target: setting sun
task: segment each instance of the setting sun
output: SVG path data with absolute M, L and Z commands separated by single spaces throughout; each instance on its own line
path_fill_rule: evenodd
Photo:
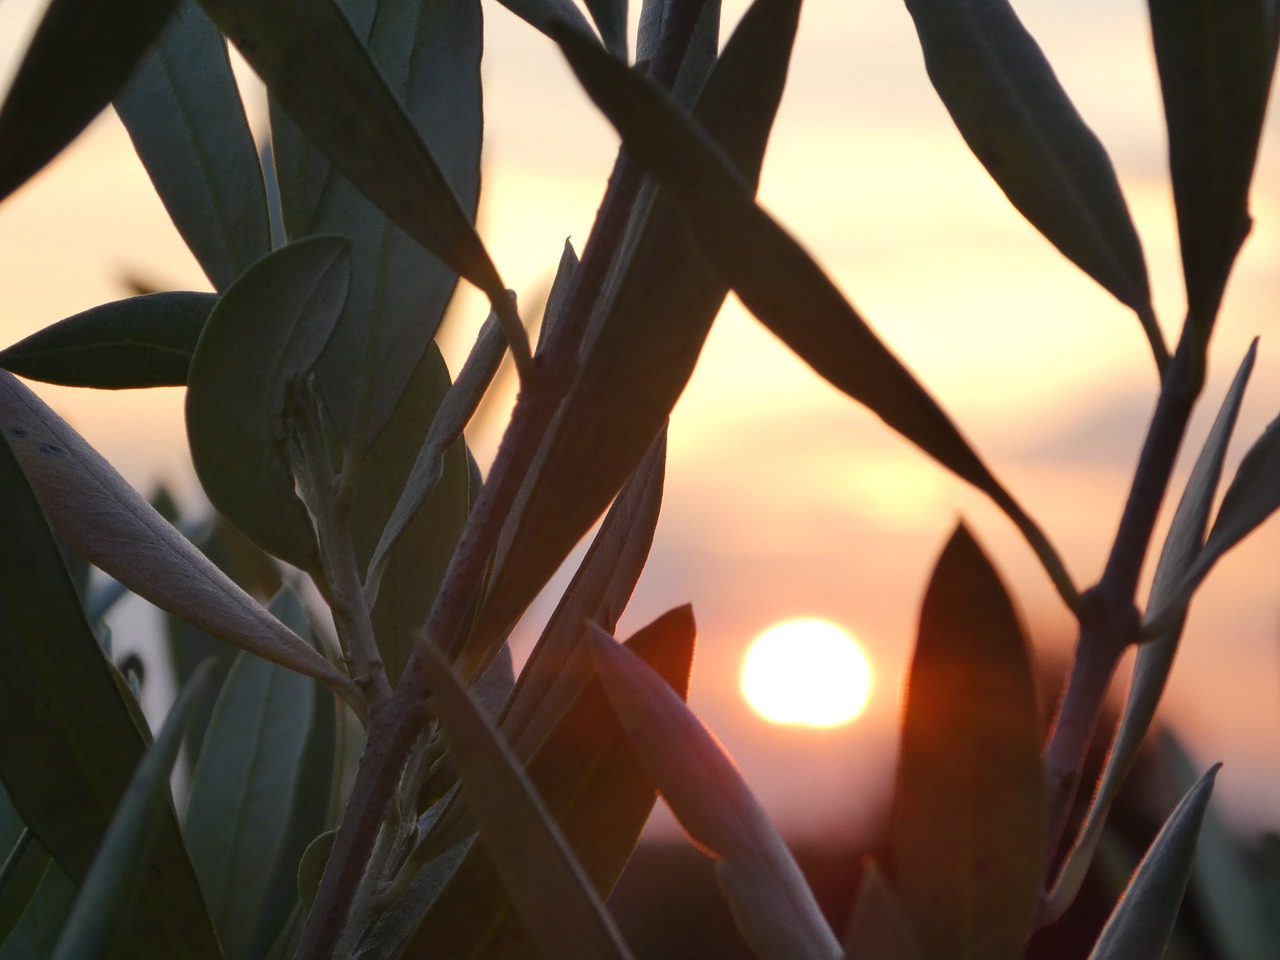
M 860 645 L 847 631 L 832 623 L 816 619 L 796 619 L 777 624 L 764 631 L 751 644 L 744 660 L 741 677 L 741 694 L 756 712 L 773 723 L 822 727 L 836 726 L 853 720 L 862 712 L 868 698 L 872 679 L 869 661 Z

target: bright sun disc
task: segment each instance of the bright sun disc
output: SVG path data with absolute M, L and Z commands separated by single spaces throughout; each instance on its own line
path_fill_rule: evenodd
M 830 622 L 814 619 L 797 619 L 778 624 L 761 633 L 752 643 L 745 657 L 741 677 L 741 692 L 750 706 L 765 719 L 780 724 L 828 727 L 846 723 L 857 717 L 865 707 L 871 684 L 871 668 L 864 651 L 848 632 Z

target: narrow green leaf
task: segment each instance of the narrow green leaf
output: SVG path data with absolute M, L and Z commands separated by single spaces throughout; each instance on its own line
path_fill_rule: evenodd
M 1143 252 L 1106 149 L 1078 114 L 1033 37 L 1026 30 L 1007 0 L 906 0 L 920 38 L 929 77 L 967 144 L 1016 208 L 1067 257 L 1137 314 L 1161 368 L 1169 356 L 1154 314 Z
M 608 897 L 656 800 L 656 793 L 633 752 L 599 684 L 592 679 L 590 660 L 579 664 L 575 698 L 564 702 L 549 729 L 527 753 L 527 773 L 600 897 Z M 471 957 L 498 960 L 526 956 L 531 948 L 529 938 L 496 874 L 493 862 L 482 846 L 473 846 L 435 900 L 410 941 L 404 957 L 430 956 Z M 633 635 L 625 646 L 661 676 L 682 700 L 686 697 L 694 649 L 695 630 L 691 610 L 686 606 L 668 612 Z
M 225 40 L 194 0 L 184 0 L 152 49 L 114 99 L 114 105 L 175 226 L 216 289 L 224 290 L 247 268 L 271 250 L 270 224 L 261 167 L 229 60 Z
M 556 38 L 586 91 L 620 131 L 626 149 L 680 205 L 701 252 L 753 313 L 823 377 L 873 411 L 891 427 L 993 499 L 1016 524 L 1036 552 L 1061 594 L 1073 605 L 1079 598 L 1059 557 L 1037 527 L 998 482 L 936 402 L 866 324 L 813 259 L 752 199 L 752 192 L 719 149 L 654 87 L 569 31 L 558 31 Z
M 143 295 L 102 304 L 51 325 L 0 351 L 0 367 L 29 379 L 65 385 L 103 389 L 120 389 L 185 385 L 192 352 L 218 297 L 208 293 L 176 291 Z
M 51 0 L 0 111 L 0 200 L 6 198 L 53 158 L 105 108 L 159 33 L 175 8 L 178 0 Z
M 1233 261 L 1250 228 L 1248 196 L 1276 60 L 1280 21 L 1272 0 L 1148 0 L 1152 31 L 1168 133 L 1170 164 L 1189 314 L 1204 347 L 1209 338 Z
M 422 660 L 433 695 L 432 701 L 450 747 L 450 755 L 459 772 L 470 811 L 479 827 L 481 840 L 536 947 L 549 957 L 570 956 L 585 958 L 624 958 L 630 956 L 600 898 L 520 763 L 473 702 L 441 653 L 428 642 Z
M 195 706 L 207 687 L 208 669 L 201 669 L 193 676 L 174 703 L 158 736 L 145 752 L 126 788 L 81 887 L 53 957 L 57 960 L 97 960 L 114 952 L 113 947 L 124 939 L 130 915 L 144 886 L 153 878 L 150 862 L 167 820 L 172 823 L 172 805 L 168 777 L 180 750 L 186 725 Z
M 348 244 L 339 237 L 317 237 L 295 242 L 258 261 L 226 291 L 210 315 L 191 361 L 185 407 L 187 428 L 195 471 L 214 505 L 263 549 L 306 571 L 319 570 L 318 548 L 307 510 L 297 495 L 287 453 L 289 404 L 322 351 L 343 308 L 349 281 Z
M 51 956 L 75 899 L 77 887 L 46 853 L 44 857 L 46 864 L 38 885 L 25 910 L 0 944 L 0 960 L 38 960 Z
M 869 857 L 865 862 L 861 881 L 845 939 L 845 960 L 918 960 L 920 955 L 904 907 L 875 859 Z
M 116 682 L 114 675 L 83 615 L 39 506 L 7 444 L 0 444 L 0 504 L 5 519 L 5 536 L 0 539 L 0 659 L 7 665 L 0 673 L 0 779 L 18 814 L 73 881 L 83 882 L 106 828 L 145 750 L 145 743 Z M 142 957 L 217 957 L 216 942 L 172 810 L 154 818 L 159 833 L 140 907 L 131 923 L 130 942 Z
M 1166 822 L 1146 853 L 1103 929 L 1089 960 L 1159 960 L 1164 956 L 1192 868 L 1200 828 L 1220 764 L 1209 770 L 1183 798 Z
M 585 0 L 587 8 L 600 33 L 605 49 L 624 63 L 628 61 L 627 22 L 627 0 Z
M 397 224 L 458 273 L 470 280 L 496 303 L 506 297 L 505 288 L 464 209 L 441 169 L 334 0 L 288 0 L 267 4 L 252 0 L 201 0 L 213 20 L 234 43 L 303 132 L 329 156 L 333 163 Z
M 4 942 L 31 904 L 52 861 L 46 850 L 37 842 L 13 806 L 4 790 L 0 787 L 0 945 Z
M 1047 797 L 1040 757 L 1042 740 L 1034 674 L 1026 641 L 1015 610 L 997 574 L 963 524 L 953 534 L 938 561 L 924 599 L 917 642 L 909 676 L 891 836 L 893 877 L 925 957 L 994 960 L 1020 957 L 1033 926 L 1046 864 Z
M 96 450 L 14 377 L 4 372 L 0 377 L 0 432 L 20 464 L 51 525 L 71 547 L 143 598 L 213 636 L 321 681 L 360 711 L 364 700 L 349 679 L 249 597 L 152 508 Z
M 313 735 L 321 692 L 311 679 L 241 652 L 221 689 L 193 778 L 185 828 L 187 844 L 226 956 L 237 959 L 260 956 L 292 909 L 302 848 L 286 848 L 296 817 L 306 819 L 309 835 L 299 838 L 304 846 L 323 829 L 329 801 L 327 780 L 316 793 L 314 784 L 303 784 L 304 760 Z M 272 603 L 272 612 L 298 629 L 307 629 L 298 597 L 287 587 Z M 281 910 L 272 895 L 283 880 L 292 896 Z M 329 768 L 333 760 L 332 722 L 330 718 Z
M 651 669 L 600 629 L 590 626 L 590 643 L 599 679 L 640 763 L 692 839 L 717 858 L 716 876 L 743 937 L 756 954 L 765 960 L 796 957 L 842 958 L 840 948 L 796 862 L 723 749 L 676 693 Z
M 476 634 L 479 656 L 495 637 L 503 636 L 574 546 L 598 518 L 649 447 L 687 383 L 711 325 L 727 293 L 727 284 L 708 267 L 678 210 L 667 200 L 650 195 L 633 220 L 625 262 L 615 266 L 615 280 L 588 334 L 578 376 L 529 473 L 507 527 Z M 755 184 L 786 76 L 798 16 L 799 0 L 758 0 L 738 25 L 703 87 L 694 112 L 737 169 L 736 184 Z M 628 70 L 590 41 L 577 38 L 575 43 L 629 78 Z
M 425 621 L 468 515 L 468 480 L 465 445 L 454 435 L 438 445 L 438 456 L 433 458 L 435 478 L 427 494 L 379 564 L 378 586 L 372 608 L 374 631 L 387 675 L 393 686 L 412 651 L 417 627 Z M 437 346 L 431 341 L 387 425 L 360 462 L 353 482 L 351 531 L 359 569 L 369 568 L 377 544 L 385 539 L 423 454 L 438 440 L 432 437 L 451 392 L 448 370 Z
M 1124 782 L 1152 722 L 1175 657 L 1185 619 L 1185 605 L 1165 630 L 1139 647 L 1125 707 L 1084 822 L 1048 896 L 1043 912 L 1045 919 L 1056 919 L 1070 906 L 1082 886 L 1103 833 L 1110 807 Z M 1162 610 L 1178 592 L 1182 581 L 1201 550 L 1227 448 L 1256 356 L 1255 339 L 1231 385 L 1194 466 L 1162 548 L 1148 600 L 1148 610 Z

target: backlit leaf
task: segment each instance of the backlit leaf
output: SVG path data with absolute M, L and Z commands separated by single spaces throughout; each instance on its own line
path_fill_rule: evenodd
M 146 747 L 114 676 L 115 672 L 84 619 L 41 510 L 8 444 L 0 444 L 0 504 L 5 520 L 5 536 L 0 539 L 0 656 L 6 667 L 0 673 L 0 780 L 23 821 L 73 881 L 83 883 L 103 836 Z M 159 835 L 148 869 L 149 877 L 127 936 L 138 955 L 150 957 L 215 957 L 220 954 L 171 807 L 154 819 Z
M 297 495 L 287 452 L 289 404 L 320 355 L 344 306 L 349 280 L 348 244 L 339 237 L 315 237 L 292 243 L 256 263 L 223 294 L 205 326 L 191 361 L 185 407 L 187 429 L 195 471 L 214 505 L 263 549 L 307 571 L 319 569 L 318 549 L 307 510 Z
M 1154 315 L 1143 252 L 1106 149 L 1078 114 L 1042 52 L 1006 0 L 906 0 L 920 38 L 929 77 L 964 139 L 1015 207 L 1065 255 L 1138 315 L 1161 366 L 1169 357 Z
M 0 200 L 8 196 L 45 165 L 107 106 L 176 8 L 178 0 L 54 0 L 48 6 L 0 111 Z
M 890 885 L 878 863 L 869 857 L 865 864 L 845 939 L 845 960 L 918 960 L 919 954 L 906 914 L 898 895 Z
M 566 24 L 579 31 L 584 37 L 595 39 L 595 35 L 586 19 L 572 0 L 498 0 L 501 4 L 513 13 L 543 33 L 549 35 L 553 24 Z
M 105 303 L 43 328 L 0 352 L 0 367 L 29 379 L 71 386 L 119 389 L 185 385 L 191 357 L 200 334 L 218 298 L 214 294 L 176 291 L 149 294 Z
M 238 275 L 271 250 L 271 236 L 262 173 L 223 37 L 194 0 L 184 0 L 157 42 L 113 102 L 151 179 L 176 228 L 216 289 L 225 290 Z
M 918 638 L 909 676 L 891 835 L 892 875 L 924 957 L 963 960 L 1011 960 L 1021 956 L 1034 921 L 1046 864 L 1047 800 L 1041 761 L 1041 727 L 1030 651 L 1011 601 L 994 569 L 965 527 L 959 526 L 937 563 L 923 602 Z
M 717 858 L 716 876 L 742 935 L 754 952 L 765 960 L 788 958 L 841 958 L 843 954 L 795 860 L 722 748 L 675 692 L 642 661 L 596 627 L 591 627 L 590 643 L 600 682 L 644 770 L 693 840 Z

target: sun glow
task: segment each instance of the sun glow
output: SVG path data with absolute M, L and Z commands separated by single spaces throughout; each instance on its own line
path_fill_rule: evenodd
M 870 663 L 861 646 L 847 631 L 832 623 L 816 619 L 796 619 L 777 624 L 762 632 L 751 644 L 744 660 L 741 676 L 741 691 L 748 704 L 765 719 L 778 724 L 829 727 L 850 722 L 862 712 L 869 696 L 872 678 Z

